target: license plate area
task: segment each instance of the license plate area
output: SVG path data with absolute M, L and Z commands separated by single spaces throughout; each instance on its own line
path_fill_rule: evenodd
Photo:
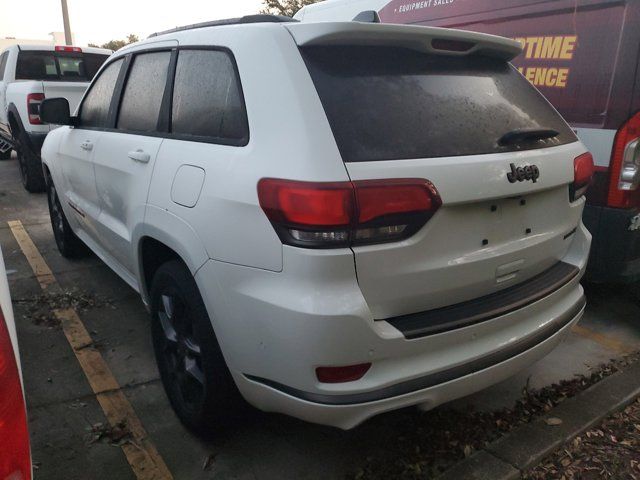
M 492 201 L 481 205 L 477 205 L 478 209 L 476 213 L 481 219 L 480 225 L 484 225 L 477 240 L 478 245 L 487 248 L 535 235 L 536 223 L 531 212 L 535 199 L 522 196 Z

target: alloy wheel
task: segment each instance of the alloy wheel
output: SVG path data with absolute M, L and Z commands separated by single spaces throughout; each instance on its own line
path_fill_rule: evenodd
M 50 213 L 52 222 L 52 226 L 54 231 L 54 235 L 58 244 L 63 243 L 64 235 L 64 218 L 62 212 L 61 206 L 56 192 L 55 187 L 52 182 L 49 188 Z
M 202 367 L 202 355 L 200 346 L 195 338 L 193 330 L 193 323 L 190 317 L 188 308 L 177 293 L 167 290 L 161 294 L 161 303 L 158 308 L 158 320 L 160 324 L 162 335 L 162 342 L 161 353 L 168 377 L 185 406 L 190 409 L 197 410 L 204 400 L 205 390 L 205 377 Z

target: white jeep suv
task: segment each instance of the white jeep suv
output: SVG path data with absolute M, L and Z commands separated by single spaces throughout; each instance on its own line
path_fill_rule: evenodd
M 508 62 L 521 51 L 518 42 L 488 35 L 434 28 L 354 22 L 302 24 L 278 17 L 254 16 L 236 20 L 195 25 L 164 32 L 115 53 L 99 72 L 73 117 L 64 99 L 44 100 L 40 114 L 46 122 L 68 125 L 50 132 L 42 150 L 55 238 L 63 256 L 75 255 L 85 243 L 143 297 L 152 314 L 152 332 L 159 368 L 168 396 L 184 424 L 203 432 L 229 416 L 241 394 L 252 406 L 347 429 L 380 412 L 418 404 L 426 409 L 497 383 L 549 353 L 580 318 L 586 303 L 580 281 L 587 260 L 591 238 L 581 222 L 585 191 L 593 171 L 592 158 L 557 112 Z

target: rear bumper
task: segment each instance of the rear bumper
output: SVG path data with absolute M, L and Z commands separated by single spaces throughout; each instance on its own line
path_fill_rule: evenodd
M 358 286 L 351 251 L 305 251 L 288 247 L 283 248 L 285 270 L 279 273 L 213 261 L 207 262 L 195 275 L 230 370 L 244 398 L 260 409 L 288 414 L 308 421 L 348 429 L 379 413 L 415 404 L 429 408 L 474 392 L 505 379 L 543 357 L 560 342 L 572 324 L 578 321 L 584 308 L 584 294 L 579 282 L 585 268 L 591 236 L 581 224 L 563 261 L 578 270 L 554 291 L 539 299 L 479 322 L 417 338 L 409 338 L 387 320 L 375 320 Z M 339 384 L 321 384 L 315 376 L 315 367 L 353 365 L 369 361 L 373 366 L 360 380 Z
M 640 281 L 640 227 L 640 209 L 625 210 L 621 209 L 586 205 L 584 213 L 584 223 L 593 236 L 593 242 L 591 256 L 586 275 L 589 281 L 607 283 L 628 283 Z
M 502 349 L 486 354 L 471 361 L 384 388 L 357 394 L 335 395 L 320 394 L 302 391 L 261 378 L 245 375 L 248 380 L 264 385 L 287 395 L 312 403 L 323 405 L 354 405 L 372 403 L 397 397 L 416 392 L 439 387 L 447 383 L 476 375 L 486 370 L 498 367 L 511 361 L 515 358 L 547 342 L 579 319 L 583 313 L 586 305 L 586 299 L 583 295 L 571 309 L 555 318 L 537 331 L 516 341 Z
M 285 413 L 309 422 L 323 424 L 345 429 L 353 428 L 374 415 L 418 404 L 423 409 L 431 409 L 441 404 L 473 393 L 505 380 L 531 365 L 548 354 L 566 337 L 572 326 L 578 322 L 584 312 L 582 307 L 575 316 L 567 320 L 566 315 L 553 320 L 555 333 L 538 343 L 534 340 L 535 345 L 524 351 L 498 363 L 449 380 L 445 379 L 436 385 L 419 388 L 387 398 L 385 389 L 371 392 L 372 399 L 368 402 L 339 404 L 332 397 L 327 399 L 333 403 L 320 403 L 318 398 L 304 398 L 293 393 L 241 376 L 235 376 L 238 387 L 248 401 L 262 410 Z

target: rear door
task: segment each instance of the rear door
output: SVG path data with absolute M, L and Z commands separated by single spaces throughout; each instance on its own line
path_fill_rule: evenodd
M 380 245 L 354 247 L 358 280 L 365 297 L 376 318 L 384 318 L 436 308 L 476 298 L 529 279 L 558 262 L 567 253 L 572 233 L 579 224 L 583 201 L 569 202 L 569 185 L 573 180 L 573 159 L 585 151 L 569 127 L 543 97 L 505 59 L 476 55 L 436 55 L 396 46 L 314 46 L 301 49 L 332 128 L 339 149 L 351 180 L 402 178 L 429 179 L 439 192 L 443 205 L 421 230 L 404 241 Z M 506 133 L 530 130 L 553 130 L 558 134 L 539 140 L 515 140 Z M 449 49 L 463 44 L 443 43 Z
M 100 209 L 98 225 L 99 231 L 98 243 L 131 275 L 134 271 L 132 239 L 133 229 L 143 220 L 150 180 L 157 154 L 163 139 L 158 132 L 158 122 L 167 80 L 171 50 L 134 54 L 128 71 L 117 116 L 116 129 L 105 132 L 93 158 Z

